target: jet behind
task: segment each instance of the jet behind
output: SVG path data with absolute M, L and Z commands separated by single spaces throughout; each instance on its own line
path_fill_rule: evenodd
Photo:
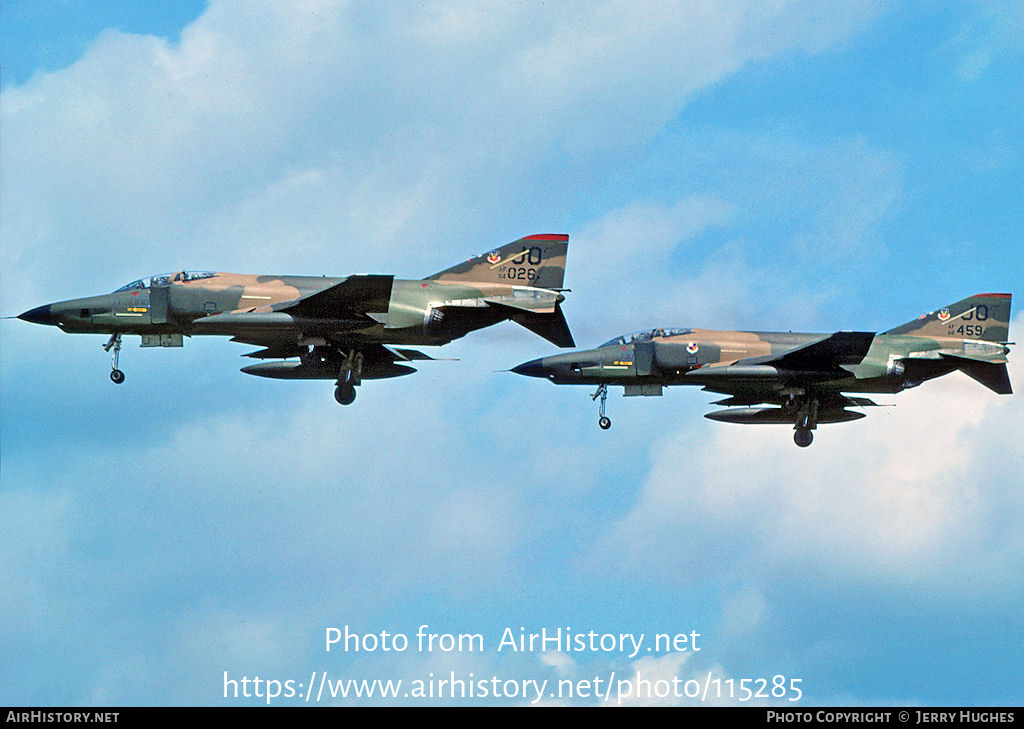
M 720 331 L 701 329 L 657 329 L 621 336 L 593 349 L 545 357 L 518 365 L 511 371 L 524 375 L 547 378 L 556 384 L 598 384 L 592 399 L 601 398 L 599 426 L 605 430 L 612 425 L 605 412 L 608 385 L 623 385 L 625 396 L 661 395 L 663 386 L 697 385 L 708 391 L 730 396 L 712 404 L 726 406 L 704 417 L 724 422 L 758 424 L 793 424 L 795 444 L 805 448 L 813 441 L 812 431 L 820 424 L 844 422 L 864 417 L 864 413 L 847 408 L 877 405 L 872 400 L 845 393 L 896 393 L 958 369 L 998 394 L 1012 393 L 1006 367 L 1011 294 L 974 295 L 882 333 L 842 331 L 831 334 L 779 332 Z
M 336 381 L 335 397 L 340 404 L 352 403 L 361 380 L 402 376 L 416 371 L 406 363 L 433 358 L 416 350 L 384 345 L 440 345 L 509 318 L 561 347 L 575 346 L 561 309 L 568 237 L 562 234 L 530 235 L 420 280 L 399 280 L 390 275 L 354 275 L 342 278 L 237 274 L 185 270 L 134 281 L 111 293 L 47 304 L 23 313 L 19 318 L 33 323 L 53 325 L 68 333 L 110 333 L 105 349 L 112 352 L 110 380 L 119 385 L 126 378 L 117 365 L 123 334 L 141 335 L 143 346 L 181 347 L 186 335 L 224 335 L 235 341 L 264 347 L 245 356 L 269 361 L 242 368 L 248 374 L 281 379 L 324 379 Z

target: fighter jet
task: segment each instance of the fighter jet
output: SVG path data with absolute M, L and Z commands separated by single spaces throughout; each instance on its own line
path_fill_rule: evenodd
M 817 425 L 852 421 L 866 414 L 851 409 L 877 405 L 871 400 L 848 393 L 896 393 L 958 369 L 1000 395 L 1012 393 L 1006 367 L 1011 294 L 976 294 L 882 333 L 841 331 L 830 334 L 707 330 L 683 328 L 642 331 L 618 337 L 594 349 L 544 357 L 520 364 L 511 370 L 522 375 L 547 378 L 556 384 L 598 384 L 592 399 L 600 398 L 600 428 L 609 429 L 612 421 L 605 414 L 608 385 L 623 385 L 625 396 L 660 396 L 664 386 L 693 385 L 728 397 L 712 404 L 726 407 L 704 415 L 711 420 L 745 424 L 793 424 L 796 445 L 810 446 Z
M 420 351 L 386 345 L 442 345 L 478 329 L 510 319 L 561 347 L 576 346 L 561 309 L 568 235 L 542 234 L 525 237 L 420 280 L 399 280 L 390 275 L 353 275 L 342 278 L 238 274 L 203 271 L 181 271 L 132 281 L 111 293 L 47 304 L 23 313 L 17 318 L 39 324 L 53 325 L 68 333 L 110 333 L 104 349 L 112 354 L 110 379 L 117 385 L 126 380 L 118 365 L 123 335 L 140 335 L 142 347 L 181 347 L 185 336 L 224 335 L 236 341 L 264 348 L 244 356 L 270 361 L 241 368 L 247 374 L 283 379 L 324 379 L 336 381 L 335 399 L 344 406 L 353 402 L 361 380 L 396 377 L 416 371 L 407 362 L 434 359 Z

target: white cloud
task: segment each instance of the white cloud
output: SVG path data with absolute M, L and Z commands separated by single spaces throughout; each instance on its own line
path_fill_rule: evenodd
M 684 106 L 691 92 L 715 83 L 745 64 L 791 51 L 812 50 L 858 30 L 878 11 L 869 6 L 810 25 L 800 22 L 812 3 L 636 6 L 626 3 L 504 7 L 481 17 L 479 8 L 462 2 L 442 3 L 411 13 L 405 4 L 259 3 L 215 2 L 171 44 L 162 39 L 107 30 L 74 65 L 5 90 L 3 164 L 5 175 L 3 250 L 5 268 L 20 273 L 5 295 L 17 298 L 54 274 L 64 281 L 86 271 L 111 269 L 112 282 L 138 275 L 137 267 L 203 267 L 212 255 L 227 271 L 258 262 L 290 267 L 341 259 L 410 260 L 410 271 L 437 261 L 410 242 L 433 242 L 455 230 L 461 244 L 445 249 L 465 256 L 463 240 L 500 220 L 523 219 L 517 212 L 543 206 L 538 220 L 561 219 L 555 195 L 577 171 L 594 170 L 597 160 L 639 148 Z M 51 254 L 26 256 L 25 246 Z M 364 255 L 367 245 L 388 253 Z
M 721 625 L 718 630 L 727 640 L 734 641 L 740 638 L 751 635 L 762 623 L 768 608 L 765 598 L 756 587 L 748 587 L 726 599 L 723 603 Z
M 540 657 L 541 663 L 554 669 L 559 677 L 566 677 L 572 675 L 576 669 L 575 661 L 567 654 L 561 651 L 544 651 Z
M 109 31 L 76 64 L 4 91 L 3 306 L 87 292 L 176 266 L 337 274 L 353 269 L 423 275 L 506 237 L 561 223 L 589 193 L 586 180 L 604 174 L 603 162 L 639 151 L 694 95 L 752 62 L 828 48 L 870 22 L 875 5 L 800 3 L 503 5 L 482 13 L 475 3 L 379 4 L 213 2 L 176 42 Z M 407 382 L 368 384 L 358 411 L 338 410 L 325 388 L 186 416 L 154 394 L 157 437 L 144 443 L 91 393 L 81 398 L 125 438 L 100 446 L 90 437 L 46 462 L 68 491 L 5 478 L 5 513 L 37 534 L 7 549 L 5 639 L 44 622 L 51 633 L 80 635 L 74 616 L 33 612 L 35 604 L 68 605 L 91 616 L 89 646 L 61 701 L 111 703 L 153 697 L 152 688 L 123 683 L 165 665 L 180 675 L 197 665 L 252 661 L 264 672 L 310 657 L 303 640 L 339 615 L 380 629 L 383 611 L 401 614 L 403 602 L 514 594 L 517 579 L 537 590 L 534 570 L 563 568 L 618 507 L 608 492 L 641 472 L 649 433 L 611 434 L 600 446 L 563 405 L 575 397 L 589 421 L 584 393 L 526 390 L 535 383 L 495 384 L 494 374 L 475 371 L 490 334 L 447 355 L 477 357 L 468 364 L 432 363 Z M 749 468 L 733 457 L 737 437 L 756 463 L 794 450 L 787 433 L 722 430 L 703 440 L 689 421 L 649 452 L 653 464 L 638 506 L 609 539 L 615 562 L 645 560 L 670 578 L 720 545 L 741 571 L 764 560 L 801 559 L 803 518 L 826 520 L 806 537 L 831 549 L 826 570 L 858 561 L 841 550 L 861 542 L 833 512 L 836 497 L 816 482 L 831 473 L 822 462 L 794 479 L 780 471 L 744 487 Z M 717 193 L 680 193 L 623 204 L 573 233 L 572 276 L 578 340 L 601 339 L 650 323 L 694 325 L 765 308 L 756 292 L 766 274 L 736 244 L 680 278 L 661 262 L 687 256 L 703 231 L 728 229 L 745 211 L 743 200 Z M 911 481 L 887 440 L 859 438 L 885 455 L 885 476 L 901 486 L 895 496 L 877 488 L 852 505 L 872 554 L 898 547 L 924 563 L 936 552 L 931 528 L 975 548 L 993 576 L 1002 573 L 1020 538 L 997 553 L 982 535 L 956 534 L 936 505 L 927 524 L 914 523 L 919 504 L 942 498 L 973 516 L 1000 506 L 976 489 L 968 500 L 942 479 L 931 492 Z M 847 220 L 864 196 L 858 186 L 830 213 L 856 242 L 887 208 L 886 200 Z M 744 592 L 726 610 L 735 635 L 753 628 L 768 608 Z M 31 422 L 42 378 L 5 397 L 6 418 Z M 943 422 L 933 454 L 978 459 Z M 38 351 L 17 348 L 4 363 L 10 373 L 33 371 Z M 679 673 L 683 658 L 638 663 L 659 677 Z M 175 695 L 214 701 L 211 686 L 198 677 Z M 874 519 L 909 520 L 913 534 L 888 536 Z M 539 341 L 506 325 L 499 337 L 535 351 Z M 85 596 L 67 574 L 88 575 L 106 586 Z M 491 664 L 438 655 L 427 666 Z M 857 151 L 841 145 L 833 169 L 844 168 Z M 53 349 L 48 387 L 65 377 Z M 47 641 L 34 633 L 17 639 L 35 651 Z M 554 655 L 544 666 L 570 672 L 571 662 Z M 822 436 L 811 458 L 836 453 Z M 732 545 L 729 533 L 748 529 L 747 543 Z M 582 507 L 597 515 L 566 528 Z M 707 482 L 678 484 L 683 469 Z M 658 427 L 677 428 L 674 406 Z M 872 177 L 878 159 L 866 150 L 867 177 Z M 145 646 L 142 637 L 158 633 L 171 637 Z
M 669 579 L 699 583 L 711 577 L 703 567 L 710 564 L 760 585 L 768 574 L 852 583 L 867 579 L 923 587 L 968 601 L 1019 599 L 1020 565 L 1013 553 L 1024 543 L 1024 532 L 1008 514 L 1019 514 L 1024 507 L 1016 479 L 1024 457 L 1014 436 L 1024 422 L 1024 412 L 1017 397 L 997 396 L 957 372 L 895 397 L 896 408 L 871 408 L 863 421 L 819 428 L 813 447 L 803 450 L 793 447 L 788 428 L 721 425 L 708 422 L 691 408 L 686 425 L 664 436 L 653 449 L 653 463 L 635 508 L 613 528 L 594 556 L 594 564 L 621 564 Z M 1011 355 L 1011 381 L 1024 381 L 1024 361 Z M 966 569 L 971 573 L 972 592 L 960 590 Z M 1012 329 L 1024 327 L 1024 317 L 1017 316 Z
M 967 82 L 976 82 L 1000 56 L 1018 54 L 1024 46 L 1024 10 L 1019 3 L 1008 0 L 1000 2 L 972 3 L 967 5 L 966 20 L 958 32 L 947 44 L 946 52 L 955 57 L 957 76 Z

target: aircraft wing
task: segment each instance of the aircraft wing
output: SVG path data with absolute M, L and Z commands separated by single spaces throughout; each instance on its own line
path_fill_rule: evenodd
M 387 312 L 394 276 L 370 275 L 357 275 L 348 277 L 339 283 L 298 299 L 275 304 L 270 311 L 232 311 L 200 318 L 191 325 L 196 334 L 217 334 L 232 335 L 234 341 L 259 345 L 285 352 L 292 351 L 301 334 L 313 330 L 337 335 L 346 332 L 354 332 L 378 325 L 374 315 Z M 295 356 L 287 353 L 279 356 Z
M 799 370 L 828 371 L 846 365 L 858 364 L 864 359 L 873 341 L 875 335 L 871 332 L 861 332 L 841 331 L 804 345 L 779 353 L 739 360 L 735 365 L 768 365 L 784 369 Z
M 371 313 L 387 313 L 394 277 L 390 275 L 354 275 L 333 286 L 293 301 L 285 302 L 274 306 L 274 311 L 286 313 L 295 316 L 319 319 L 350 319 L 364 317 Z
M 285 348 L 276 348 L 273 347 L 243 355 L 252 358 L 276 360 L 243 367 L 241 371 L 248 374 L 278 379 L 320 379 L 333 380 L 339 377 L 339 362 L 329 359 L 314 359 L 310 361 L 292 360 L 281 360 L 276 358 L 284 356 L 290 357 L 305 354 L 306 350 L 290 352 Z M 364 358 L 362 369 L 362 379 L 378 379 L 395 377 L 410 374 L 416 370 L 407 363 L 419 360 L 435 359 L 417 350 L 397 348 L 393 349 L 380 344 L 361 344 L 361 352 Z
M 726 407 L 704 414 L 707 419 L 734 423 L 795 424 L 799 417 L 798 410 L 786 410 L 786 401 L 779 391 L 740 385 L 732 388 L 708 387 L 703 389 L 730 394 L 731 397 L 712 403 Z M 846 408 L 878 406 L 875 402 L 867 398 L 850 396 L 837 391 L 818 391 L 815 398 L 814 423 L 820 424 L 845 422 L 862 418 L 866 414 Z

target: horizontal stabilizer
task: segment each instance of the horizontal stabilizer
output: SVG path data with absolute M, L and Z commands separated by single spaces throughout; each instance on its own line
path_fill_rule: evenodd
M 1006 363 L 991 363 L 968 358 L 948 355 L 943 354 L 944 358 L 956 361 L 959 369 L 970 377 L 998 394 L 1012 394 L 1012 389 L 1008 374 Z
M 512 320 L 549 341 L 559 347 L 575 347 L 575 342 L 560 306 L 556 305 L 552 313 L 542 314 L 522 312 L 517 312 L 511 316 Z

